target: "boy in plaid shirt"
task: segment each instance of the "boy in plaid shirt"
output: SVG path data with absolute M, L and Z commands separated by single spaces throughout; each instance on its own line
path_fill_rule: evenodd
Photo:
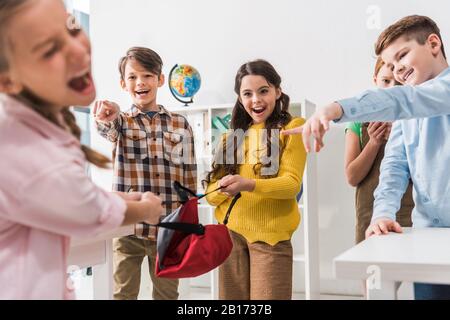
M 162 72 L 162 60 L 157 53 L 147 48 L 135 47 L 128 50 L 126 56 L 120 59 L 119 66 L 122 88 L 130 94 L 133 104 L 129 112 L 121 112 L 118 105 L 109 101 L 96 101 L 94 109 L 97 131 L 105 138 L 114 143 L 114 175 L 113 190 L 125 192 L 131 190 L 139 192 L 151 192 L 162 198 L 167 215 L 180 205 L 178 197 L 172 186 L 174 181 L 178 181 L 192 190 L 196 190 L 196 164 L 192 129 L 185 118 L 178 114 L 172 113 L 156 103 L 157 90 L 164 84 L 164 76 Z M 114 278 L 115 284 L 114 299 L 136 299 L 139 293 L 141 264 L 146 255 L 148 258 L 150 273 L 153 284 L 153 299 L 178 299 L 178 280 L 159 278 L 155 277 L 156 243 L 156 229 L 143 222 L 135 226 L 135 235 L 114 239 Z

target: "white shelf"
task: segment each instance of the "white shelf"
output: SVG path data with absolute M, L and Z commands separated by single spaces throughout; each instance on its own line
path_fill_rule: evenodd
M 218 105 L 208 106 L 196 105 L 184 106 L 172 107 L 168 106 L 167 109 L 171 112 L 185 113 L 190 112 L 199 112 L 211 110 L 223 110 L 232 109 L 234 106 L 234 104 L 216 104 Z
M 319 244 L 319 222 L 317 182 L 317 155 L 313 153 L 308 154 L 305 172 L 303 178 L 302 212 L 303 218 L 304 247 L 304 251 L 305 289 L 306 299 L 320 299 L 320 267 Z M 310 117 L 315 112 L 316 106 L 305 99 L 301 107 L 301 116 L 306 119 Z
M 296 262 L 305 262 L 305 255 L 303 254 L 294 254 L 293 257 L 293 261 Z

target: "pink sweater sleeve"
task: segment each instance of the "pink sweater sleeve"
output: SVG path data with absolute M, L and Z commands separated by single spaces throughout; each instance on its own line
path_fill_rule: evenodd
M 75 164 L 66 166 L 53 167 L 32 177 L 18 191 L 18 209 L 11 213 L 9 219 L 19 223 L 70 237 L 91 236 L 120 226 L 124 219 L 126 208 L 126 203 L 121 197 L 113 193 L 105 191 L 94 184 L 86 175 L 83 167 Z

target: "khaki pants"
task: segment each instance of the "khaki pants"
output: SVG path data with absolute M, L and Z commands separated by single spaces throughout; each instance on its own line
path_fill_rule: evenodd
M 290 300 L 292 297 L 292 278 L 293 256 L 292 246 L 290 240 L 280 242 L 273 246 L 262 242 L 248 243 L 245 238 L 235 232 L 229 231 L 233 242 L 233 249 L 230 256 L 219 268 L 219 299 L 226 300 Z
M 153 289 L 152 296 L 154 300 L 176 300 L 178 297 L 178 280 L 160 278 L 155 275 L 156 249 L 156 242 L 137 238 L 133 236 L 128 236 L 115 239 L 113 243 L 114 257 L 114 299 L 119 300 L 136 300 L 139 294 L 141 274 L 141 267 L 144 257 L 148 256 L 149 272 L 153 285 Z

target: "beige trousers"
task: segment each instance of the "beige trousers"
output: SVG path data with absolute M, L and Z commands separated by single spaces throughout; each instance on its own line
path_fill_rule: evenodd
M 219 299 L 228 300 L 290 300 L 292 297 L 292 278 L 293 256 L 292 246 L 290 240 L 280 242 L 273 246 L 262 242 L 248 243 L 244 237 L 230 230 L 230 234 L 233 242 L 233 249 L 231 255 L 219 268 Z
M 156 242 L 130 236 L 114 239 L 113 243 L 114 257 L 114 299 L 119 300 L 136 300 L 139 294 L 141 275 L 141 266 L 145 255 L 148 258 L 149 272 L 153 285 L 153 289 L 152 296 L 154 300 L 176 300 L 178 297 L 178 280 L 160 278 L 155 275 L 156 251 Z

